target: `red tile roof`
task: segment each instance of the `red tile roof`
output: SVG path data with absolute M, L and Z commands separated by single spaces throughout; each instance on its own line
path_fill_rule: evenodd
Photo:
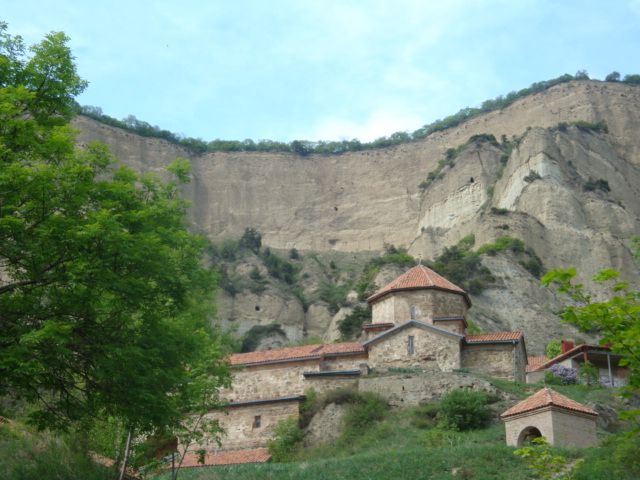
M 526 371 L 528 372 L 536 370 L 539 366 L 547 362 L 550 359 L 545 355 L 538 355 L 536 356 L 528 356 L 527 360 L 528 362 L 527 366 L 526 367 Z
M 438 274 L 434 271 L 422 265 L 419 265 L 412 268 L 375 293 L 366 300 L 370 303 L 375 302 L 391 292 L 422 289 L 435 289 L 458 293 L 464 296 L 470 306 L 470 301 L 465 291 L 448 280 Z
M 348 343 L 324 344 L 309 345 L 271 350 L 235 354 L 230 357 L 230 361 L 231 365 L 246 365 L 272 363 L 314 359 L 318 359 L 324 356 L 333 356 L 349 354 L 365 353 L 365 348 L 359 343 L 353 341 Z
M 519 331 L 513 331 L 511 332 L 494 332 L 476 335 L 469 335 L 465 336 L 465 342 L 469 344 L 478 343 L 496 343 L 518 341 L 523 338 L 523 333 Z
M 544 370 L 556 363 L 583 351 L 592 350 L 610 351 L 610 348 L 606 346 L 593 345 L 587 344 L 580 344 L 567 351 L 557 356 L 552 359 L 548 359 L 548 361 L 537 366 L 533 371 L 537 371 Z
M 199 467 L 229 465 L 252 463 L 264 463 L 270 460 L 271 456 L 266 448 L 256 448 L 258 449 L 213 452 L 205 454 L 204 459 L 204 463 L 198 463 L 199 455 L 196 453 L 188 453 L 185 457 L 182 466 L 187 468 L 192 467 Z
M 504 418 L 536 410 L 550 406 L 553 406 L 564 409 L 596 416 L 598 414 L 593 410 L 547 387 L 545 387 L 526 399 L 517 404 L 501 414 L 501 418 Z

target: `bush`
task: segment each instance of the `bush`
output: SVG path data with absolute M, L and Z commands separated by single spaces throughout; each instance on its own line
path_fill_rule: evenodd
M 581 383 L 592 386 L 601 384 L 600 383 L 599 369 L 589 361 L 585 361 L 580 367 L 578 372 Z
M 255 228 L 247 227 L 244 232 L 244 233 L 239 242 L 240 246 L 243 248 L 250 250 L 256 254 L 260 251 L 261 245 L 261 235 Z
M 550 446 L 544 437 L 540 437 L 532 440 L 532 445 L 524 447 L 514 451 L 515 455 L 521 458 L 526 462 L 529 469 L 533 471 L 535 477 L 544 480 L 570 480 L 573 476 L 573 471 L 582 463 L 583 459 L 571 462 L 564 456 L 554 454 Z
M 333 314 L 337 313 L 340 308 L 346 304 L 346 297 L 351 287 L 351 283 L 345 283 L 341 285 L 337 285 L 333 283 L 325 281 L 322 281 L 317 291 L 318 297 L 329 305 L 329 311 Z
M 297 249 L 296 248 L 292 248 L 289 253 L 289 258 L 293 260 L 300 260 L 301 258 L 301 257 Z
M 389 408 L 385 400 L 373 393 L 369 392 L 362 392 L 352 397 L 350 406 L 347 411 L 344 417 L 344 433 L 345 437 L 355 436 L 359 435 L 373 424 L 383 419 L 388 412 Z
M 302 442 L 304 437 L 304 431 L 299 427 L 297 418 L 292 417 L 281 421 L 276 425 L 273 439 L 267 442 L 267 446 L 274 462 L 284 463 L 293 461 L 295 456 L 302 446 Z
M 434 428 L 425 432 L 422 437 L 421 442 L 426 448 L 441 448 L 445 447 L 450 448 L 457 446 L 461 441 L 460 435 L 458 432 L 442 428 Z
M 590 177 L 585 183 L 583 187 L 584 191 L 591 191 L 600 190 L 606 192 L 610 192 L 610 187 L 607 180 L 601 179 L 596 180 Z
M 268 248 L 266 248 L 261 255 L 262 260 L 268 271 L 269 275 L 286 283 L 289 285 L 293 285 L 296 281 L 297 271 L 293 264 L 286 260 L 275 254 Z
M 371 307 L 364 307 L 356 306 L 351 313 L 338 322 L 338 328 L 341 334 L 342 339 L 347 340 L 355 338 L 361 331 L 363 324 L 371 321 L 372 316 Z
M 578 374 L 577 370 L 569 367 L 566 367 L 560 364 L 554 364 L 550 369 L 545 372 L 545 383 L 558 385 L 559 384 L 564 385 L 577 384 Z
M 502 208 L 492 207 L 491 209 L 491 213 L 495 215 L 505 215 L 509 213 L 509 210 L 506 208 Z
M 507 250 L 510 250 L 516 253 L 521 253 L 525 251 L 525 246 L 523 240 L 508 236 L 498 237 L 494 243 L 486 244 L 482 245 L 476 252 L 480 255 L 485 254 L 494 255 L 499 252 Z
M 491 416 L 491 412 L 488 406 L 489 398 L 485 393 L 462 389 L 452 390 L 446 395 L 445 395 L 440 403 L 440 418 L 442 425 L 452 429 L 461 431 L 484 427 L 489 423 Z
M 437 422 L 437 417 L 439 413 L 439 403 L 432 402 L 417 407 L 413 410 L 413 414 L 411 420 L 412 425 L 420 429 L 434 428 Z
M 255 325 L 244 334 L 241 346 L 241 352 L 248 352 L 255 351 L 262 339 L 274 334 L 279 334 L 286 338 L 286 334 L 279 323 L 273 323 L 266 325 Z
M 562 343 L 559 339 L 554 339 L 549 342 L 546 346 L 545 351 L 546 356 L 550 359 L 554 358 L 558 356 L 562 353 Z
M 530 183 L 536 180 L 538 180 L 542 178 L 537 171 L 530 171 L 523 179 L 525 182 Z

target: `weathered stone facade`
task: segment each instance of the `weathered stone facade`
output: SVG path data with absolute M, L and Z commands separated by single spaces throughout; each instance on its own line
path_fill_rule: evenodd
M 461 352 L 461 366 L 472 371 L 481 373 L 496 377 L 524 383 L 525 379 L 526 355 L 521 341 L 516 343 L 500 343 L 469 345 L 464 345 Z
M 299 416 L 299 400 L 282 401 L 232 406 L 225 411 L 218 411 L 207 414 L 207 419 L 216 419 L 224 430 L 225 434 L 222 438 L 222 443 L 220 447 L 214 442 L 193 446 L 192 450 L 200 448 L 212 451 L 217 449 L 226 450 L 245 449 L 266 446 L 268 440 L 273 437 L 273 431 L 278 422 L 285 419 Z
M 382 369 L 393 367 L 434 369 L 442 371 L 449 371 L 460 368 L 460 344 L 462 337 L 430 326 L 423 327 L 411 325 L 404 328 L 386 332 L 380 337 L 375 338 L 365 344 L 368 351 L 368 363 L 371 368 Z M 413 349 L 410 347 L 413 342 Z
M 565 410 L 553 407 L 546 408 L 511 417 L 505 420 L 506 441 L 509 446 L 522 446 L 526 441 L 527 434 L 537 431 L 553 445 L 571 447 L 589 447 L 598 445 L 596 430 L 596 417 L 575 412 L 569 412 Z
M 467 300 L 461 294 L 434 289 L 423 289 L 394 292 L 389 294 L 372 304 L 372 323 L 393 323 L 397 325 L 404 323 L 412 318 L 412 307 L 414 307 L 414 319 L 432 324 L 434 318 L 443 317 L 465 317 L 467 310 Z

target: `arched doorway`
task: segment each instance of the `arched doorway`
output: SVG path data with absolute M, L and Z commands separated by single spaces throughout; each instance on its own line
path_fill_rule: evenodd
M 525 446 L 531 444 L 533 439 L 541 437 L 542 435 L 539 429 L 532 426 L 530 426 L 523 429 L 518 438 L 517 446 L 520 447 Z

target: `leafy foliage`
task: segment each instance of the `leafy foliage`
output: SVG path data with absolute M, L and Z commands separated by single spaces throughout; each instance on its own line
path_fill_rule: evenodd
M 341 339 L 346 340 L 353 339 L 361 332 L 363 324 L 371 321 L 372 316 L 371 307 L 366 307 L 356 306 L 351 313 L 338 322 L 338 328 L 341 334 Z
M 322 281 L 317 292 L 319 299 L 328 303 L 329 305 L 329 311 L 333 314 L 337 313 L 342 306 L 346 304 L 346 297 L 351 288 L 351 283 L 349 282 L 338 284 L 327 281 Z
M 481 428 L 487 425 L 491 417 L 491 412 L 488 406 L 489 398 L 485 393 L 462 389 L 457 389 L 449 392 L 441 399 L 439 410 L 439 419 L 442 425 L 448 428 L 460 431 Z
M 601 179 L 597 179 L 589 178 L 585 183 L 583 187 L 585 191 L 591 191 L 600 190 L 604 192 L 610 192 L 610 187 L 607 180 Z
M 134 132 L 143 136 L 161 138 L 189 149 L 196 153 L 215 152 L 259 151 L 266 152 L 292 152 L 300 155 L 317 154 L 339 154 L 351 151 L 369 150 L 387 147 L 422 139 L 436 132 L 457 126 L 481 114 L 505 108 L 517 100 L 526 96 L 544 91 L 554 86 L 574 80 L 589 78 L 579 71 L 575 75 L 565 74 L 553 79 L 533 83 L 529 87 L 484 101 L 479 107 L 465 107 L 455 114 L 435 121 L 422 127 L 411 133 L 405 132 L 397 132 L 385 137 L 380 137 L 372 142 L 364 143 L 356 139 L 337 141 L 315 141 L 295 140 L 289 143 L 266 140 L 255 141 L 250 139 L 240 140 L 224 140 L 218 139 L 207 142 L 199 138 L 184 137 L 137 119 L 131 115 L 121 120 L 105 115 L 99 107 L 91 106 L 75 106 L 78 112 L 102 123 Z M 628 84 L 640 84 L 640 75 L 631 74 L 625 76 L 622 82 Z
M 412 266 L 416 264 L 415 258 L 408 254 L 406 249 L 390 245 L 386 245 L 384 255 L 370 260 L 365 266 L 356 284 L 355 288 L 358 294 L 358 298 L 363 301 L 375 292 L 377 287 L 374 282 L 375 277 L 378 273 L 383 265 L 397 265 L 401 267 L 405 267 Z
M 286 337 L 286 334 L 279 323 L 273 323 L 266 325 L 255 325 L 244 334 L 241 346 L 241 352 L 248 352 L 255 351 L 258 346 L 263 339 L 274 334 Z
M 540 437 L 532 440 L 532 445 L 524 447 L 514 451 L 515 455 L 525 460 L 529 468 L 537 478 L 544 480 L 571 480 L 575 478 L 574 475 L 575 469 L 579 467 L 581 460 L 571 463 L 566 457 L 553 453 L 552 449 L 544 437 Z
M 567 385 L 576 384 L 578 379 L 578 372 L 576 369 L 572 368 L 559 364 L 554 364 L 551 369 L 545 372 L 545 383 L 555 385 L 559 384 L 563 385 Z
M 575 325 L 583 331 L 599 333 L 602 337 L 601 343 L 610 345 L 612 351 L 622 356 L 621 365 L 627 365 L 630 370 L 629 386 L 627 390 L 629 394 L 637 393 L 640 389 L 640 292 L 633 290 L 627 282 L 619 281 L 619 272 L 611 269 L 603 270 L 593 277 L 594 281 L 603 285 L 610 284 L 610 296 L 608 300 L 594 301 L 591 295 L 586 292 L 583 284 L 574 283 L 576 268 L 553 270 L 543 277 L 543 285 L 555 285 L 560 292 L 566 294 L 573 300 L 573 304 L 566 307 L 562 314 L 563 321 Z M 640 410 L 635 409 L 623 412 L 626 417 L 635 421 L 640 415 Z M 636 433 L 640 431 L 637 427 Z
M 281 421 L 276 425 L 273 438 L 267 442 L 267 446 L 274 462 L 286 463 L 294 460 L 295 455 L 302 446 L 302 441 L 304 437 L 304 431 L 298 426 L 298 421 L 295 417 L 291 417 Z
M 559 131 L 564 132 L 571 126 L 573 126 L 584 132 L 608 133 L 608 128 L 607 124 L 603 121 L 595 122 L 589 122 L 581 120 L 566 122 L 561 122 L 557 124 L 554 128 Z
M 244 232 L 239 242 L 240 247 L 245 248 L 257 254 L 259 253 L 262 243 L 262 236 L 255 228 L 247 227 Z
M 530 183 L 536 180 L 538 180 L 542 178 L 538 172 L 533 170 L 526 175 L 523 179 L 525 182 Z
M 562 353 L 562 343 L 559 339 L 554 339 L 549 342 L 546 346 L 545 351 L 547 358 L 551 359 L 556 357 Z
M 206 383 L 212 390 L 229 379 L 223 362 L 223 342 L 209 333 L 208 317 L 211 313 L 210 295 L 215 286 L 215 274 L 201 267 L 206 241 L 187 230 L 186 202 L 180 198 L 180 182 L 188 178 L 188 161 L 179 159 L 170 169 L 177 179 L 165 182 L 152 175 L 140 175 L 125 167 L 117 167 L 106 146 L 95 143 L 82 150 L 75 149 L 75 135 L 68 122 L 73 112 L 74 98 L 87 84 L 77 76 L 65 35 L 52 32 L 27 55 L 21 38 L 8 36 L 4 22 L 0 26 L 0 266 L 4 276 L 0 289 L 0 394 L 10 394 L 38 405 L 30 419 L 40 427 L 67 428 L 72 422 L 91 422 L 98 414 L 119 418 L 140 432 L 179 425 L 184 405 L 192 406 L 191 392 Z

